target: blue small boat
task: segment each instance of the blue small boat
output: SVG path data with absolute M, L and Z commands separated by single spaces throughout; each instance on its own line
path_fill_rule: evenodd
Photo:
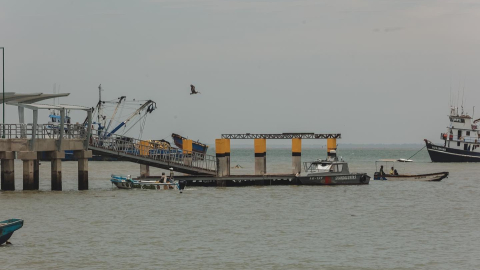
M 14 232 L 22 227 L 24 222 L 22 219 L 9 219 L 0 222 L 0 245 L 1 245 L 9 240 L 13 233 Z
M 195 152 L 203 154 L 206 154 L 208 147 L 206 144 L 201 143 L 198 141 L 193 141 L 192 144 L 192 151 Z M 183 148 L 183 140 L 188 139 L 180 135 L 173 133 L 172 134 L 172 138 L 176 146 L 181 149 Z

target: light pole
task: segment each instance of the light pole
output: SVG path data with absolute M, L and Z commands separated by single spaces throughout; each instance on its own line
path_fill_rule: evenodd
M 2 78 L 3 84 L 3 94 L 2 98 L 3 110 L 3 117 L 2 128 L 3 126 L 2 138 L 5 138 L 5 82 L 4 73 L 5 75 L 4 68 L 4 47 L 0 47 L 2 50 L 2 63 L 3 61 L 2 70 L 3 74 Z

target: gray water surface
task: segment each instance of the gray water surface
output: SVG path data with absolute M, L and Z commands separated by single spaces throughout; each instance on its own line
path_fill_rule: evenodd
M 64 192 L 50 192 L 49 162 L 41 165 L 41 191 L 21 191 L 21 163 L 16 161 L 17 192 L 0 192 L 0 219 L 23 218 L 26 224 L 10 238 L 13 245 L 0 246 L 0 269 L 340 269 L 480 269 L 480 227 L 479 172 L 477 164 L 430 164 L 425 153 L 420 153 L 417 162 L 409 165 L 410 171 L 450 171 L 450 177 L 440 182 L 402 182 L 372 181 L 366 186 L 309 187 L 305 186 L 276 186 L 232 188 L 189 188 L 182 194 L 176 191 L 134 190 L 119 190 L 110 186 L 109 177 L 110 173 L 139 174 L 138 165 L 125 162 L 90 162 L 90 191 L 76 191 L 76 162 L 64 162 Z M 374 160 L 383 157 L 406 158 L 416 150 L 380 149 L 347 149 L 340 153 L 350 162 L 351 171 L 365 171 L 371 175 L 375 169 Z M 289 172 L 291 165 L 288 149 L 279 149 L 267 152 L 269 170 L 276 173 Z M 253 150 L 243 150 L 232 156 L 232 166 L 237 162 L 245 166 L 240 173 L 249 173 L 253 166 Z M 303 160 L 314 157 L 305 150 Z M 161 170 L 153 170 L 152 174 L 159 174 Z

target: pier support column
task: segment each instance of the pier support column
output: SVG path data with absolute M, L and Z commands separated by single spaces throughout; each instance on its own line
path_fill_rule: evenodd
M 184 165 L 189 166 L 193 165 L 192 164 L 192 157 L 193 145 L 193 141 L 188 139 L 183 139 L 182 144 L 183 155 L 184 161 Z
M 226 172 L 225 172 L 228 177 L 230 174 L 231 165 L 230 160 L 230 139 L 223 139 L 224 141 L 225 156 L 226 168 Z
M 217 177 L 221 177 L 226 176 L 227 172 L 226 166 L 225 149 L 225 140 L 223 139 L 216 139 L 215 142 L 216 155 L 217 173 Z M 221 187 L 225 187 L 226 185 L 226 181 L 224 180 L 217 180 L 217 186 Z
M 330 159 L 335 159 L 337 157 L 336 152 L 337 147 L 336 140 L 335 138 L 331 138 L 327 139 L 327 158 Z
M 14 166 L 15 152 L 9 151 L 3 151 L 5 152 L 0 152 L 1 164 L 1 190 L 6 191 L 15 191 L 15 187 Z
M 37 152 L 37 159 L 34 160 L 34 176 L 35 190 L 39 190 L 39 174 L 40 160 L 42 156 L 42 154 L 41 152 Z
M 262 175 L 266 174 L 266 139 L 254 139 L 255 160 L 255 175 Z
M 92 158 L 92 151 L 90 150 L 77 150 L 79 151 L 74 151 L 74 155 L 78 160 L 78 190 L 88 190 L 88 158 Z
M 18 159 L 21 159 L 23 162 L 23 190 L 38 190 L 39 184 L 36 180 L 34 176 L 35 176 L 35 169 L 34 162 L 37 158 L 37 152 L 31 151 L 20 151 L 22 152 L 18 152 Z
M 294 174 L 301 173 L 301 138 L 293 138 L 292 141 L 292 173 Z
M 141 178 L 145 178 L 150 176 L 150 169 L 148 165 L 146 165 L 140 164 L 140 176 Z
M 62 189 L 62 165 L 61 161 L 64 157 L 65 159 L 65 154 L 64 150 L 59 152 L 55 151 L 49 153 L 49 157 L 51 160 L 51 190 L 56 191 L 61 191 Z

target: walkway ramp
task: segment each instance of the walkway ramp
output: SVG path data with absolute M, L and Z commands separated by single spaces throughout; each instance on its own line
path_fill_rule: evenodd
M 165 148 L 161 145 L 153 142 L 137 140 L 138 139 L 123 136 L 115 135 L 108 137 L 101 137 L 93 134 L 89 143 L 89 148 L 94 154 L 98 155 L 115 157 L 119 159 L 136 163 L 150 166 L 168 170 L 169 168 L 173 168 L 174 171 L 194 175 L 216 175 L 216 157 L 193 152 L 189 152 L 176 148 Z

